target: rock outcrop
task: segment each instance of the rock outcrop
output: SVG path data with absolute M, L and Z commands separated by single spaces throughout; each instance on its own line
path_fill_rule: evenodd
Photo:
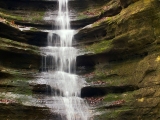
M 77 57 L 77 65 L 92 69 L 91 73 L 87 73 L 83 76 L 87 78 L 89 87 L 82 89 L 82 96 L 87 97 L 103 97 L 103 101 L 97 105 L 97 110 L 102 112 L 102 115 L 95 115 L 94 120 L 122 120 L 127 119 L 136 120 L 140 119 L 145 120 L 156 120 L 160 119 L 160 113 L 157 111 L 160 109 L 159 90 L 159 74 L 160 65 L 159 61 L 160 57 L 159 47 L 160 25 L 160 11 L 159 7 L 160 3 L 158 0 L 118 0 L 120 7 L 121 5 L 121 10 L 116 12 L 118 13 L 110 16 L 105 15 L 101 18 L 89 25 L 83 28 L 79 29 L 75 37 L 76 42 L 74 46 L 79 46 L 83 48 L 85 52 L 90 52 L 90 54 L 81 55 Z M 134 88 L 130 91 L 126 86 L 131 86 Z M 122 88 L 124 87 L 126 91 L 115 89 L 118 88 Z M 118 92 L 116 93 L 113 88 Z M 106 111 L 108 109 L 111 111 Z
M 77 73 L 86 78 L 87 82 L 86 86 L 82 88 L 81 97 L 85 99 L 98 113 L 93 114 L 93 119 L 98 120 L 142 120 L 160 120 L 160 115 L 159 111 L 160 107 L 160 51 L 160 1 L 158 0 L 76 0 L 70 2 L 70 8 L 71 26 L 77 30 L 77 32 L 74 37 L 74 46 L 82 49 L 87 53 L 77 57 Z M 57 1 L 29 0 L 1 0 L 0 3 L 0 87 L 1 93 L 0 98 L 1 112 L 0 119 L 24 119 L 24 115 L 28 119 L 49 119 L 51 118 L 58 119 L 58 116 L 49 112 L 48 108 L 37 106 L 30 101 L 26 102 L 32 97 L 39 98 L 41 99 L 48 89 L 46 89 L 47 86 L 51 92 L 50 86 L 44 85 L 31 85 L 29 81 L 37 77 L 37 73 L 41 67 L 41 59 L 40 48 L 47 45 L 47 33 L 44 29 L 54 29 L 55 27 L 53 20 L 57 12 Z M 10 103 L 14 97 L 15 102 Z M 10 113 L 6 115 L 10 111 Z

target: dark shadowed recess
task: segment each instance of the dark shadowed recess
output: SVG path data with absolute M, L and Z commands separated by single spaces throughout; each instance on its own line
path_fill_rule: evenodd
M 128 53 L 128 51 L 122 51 L 121 53 L 121 51 L 117 49 L 112 49 L 114 50 L 110 50 L 108 53 L 108 51 L 103 53 L 93 54 L 88 54 L 79 56 L 75 59 L 77 59 L 76 63 L 77 61 L 76 65 L 77 63 L 77 67 L 82 66 L 89 67 L 93 67 L 98 64 L 105 63 L 117 62 L 117 61 L 121 62 L 119 61 L 125 61 L 129 59 L 143 58 L 148 55 L 148 52 L 144 52 L 146 51 L 139 53 Z
M 133 91 L 139 89 L 137 86 L 130 85 L 126 85 L 124 86 L 113 86 L 99 87 L 94 87 L 90 86 L 82 88 L 81 91 L 81 96 L 82 98 L 87 97 L 92 97 L 103 96 L 110 93 L 121 93 L 129 91 Z
M 1 57 L 2 55 L 3 57 L 1 58 L 1 62 L 0 64 L 5 65 L 3 66 L 10 67 L 20 69 L 28 69 L 32 68 L 35 69 L 39 68 L 40 64 L 40 59 L 42 58 L 38 55 L 26 53 L 17 53 L 14 51 L 6 51 L 0 50 Z
M 55 5 L 56 3 L 57 5 L 57 1 L 52 1 L 36 0 L 1 0 L 0 3 L 1 3 L 0 6 L 2 8 L 10 10 L 40 10 L 38 11 L 48 10 L 50 8 L 55 8 L 56 10 Z
M 6 38 L 14 41 L 23 42 L 21 43 L 26 43 L 37 46 L 46 46 L 47 44 L 47 37 L 48 33 L 47 32 L 37 31 L 21 31 L 6 24 L 2 23 L 0 23 L 0 35 L 2 38 Z

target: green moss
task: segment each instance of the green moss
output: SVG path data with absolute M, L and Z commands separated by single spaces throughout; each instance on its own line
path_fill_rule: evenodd
M 15 71 L 13 68 L 10 72 L 9 69 L 7 69 L 8 75 L 9 77 L 4 78 L 0 81 L 2 81 L 0 84 L 2 86 L 0 90 L 2 92 L 14 92 L 12 93 L 16 94 L 31 95 L 32 93 L 31 89 L 29 85 L 28 81 L 31 80 L 31 75 L 29 76 L 30 75 L 26 76 L 22 75 L 22 73 L 25 74 L 21 71 Z
M 89 82 L 98 81 L 98 80 L 106 82 L 107 87 L 108 85 L 113 86 L 119 86 L 128 85 L 136 83 L 135 79 L 133 75 L 134 73 L 135 75 L 135 71 L 140 60 L 137 58 L 135 59 L 128 60 L 126 61 L 116 63 L 118 62 L 116 62 L 108 64 L 102 64 L 96 65 L 95 69 L 92 74 L 93 74 L 91 78 L 87 78 L 87 82 Z
M 33 27 L 29 30 L 32 31 L 38 31 L 38 29 L 34 27 Z
M 7 39 L 5 38 L 1 38 L 0 36 L 0 49 L 7 50 L 11 51 L 10 50 L 21 52 L 23 51 L 24 52 L 31 52 L 35 54 L 39 54 L 39 48 L 35 46 L 26 44 L 24 43 L 19 42 Z
M 8 11 L 1 8 L 0 9 L 0 17 L 5 18 L 3 19 L 16 20 L 23 20 L 23 18 L 22 17 L 13 15 L 12 13 Z
M 99 11 L 101 11 L 100 8 L 87 8 L 87 10 L 83 11 L 78 13 L 77 17 L 78 21 L 80 19 L 84 19 L 96 16 L 99 16 L 101 12 Z
M 43 21 L 44 13 L 46 12 L 30 12 L 30 19 L 25 19 L 28 21 L 34 22 L 38 22 Z
M 100 120 L 115 119 L 120 113 L 120 112 L 116 110 L 109 112 L 96 117 L 95 120 L 97 119 Z
M 14 94 L 18 94 L 27 95 L 32 95 L 32 90 L 28 88 L 30 87 L 28 86 L 23 86 L 19 87 L 15 87 L 15 89 L 13 91 Z
M 103 41 L 96 43 L 93 44 L 89 46 L 85 46 L 85 49 L 88 51 L 96 53 L 99 53 L 110 50 L 112 47 L 112 43 L 111 45 L 112 41 L 110 40 L 103 40 Z
M 116 120 L 121 114 L 125 112 L 133 110 L 130 108 L 121 108 L 119 109 L 111 110 L 106 113 L 100 115 L 95 117 L 94 120 Z
M 122 99 L 122 95 L 120 94 L 107 94 L 109 95 L 105 96 L 104 101 L 106 102 L 110 102 Z
M 137 91 L 133 92 L 127 92 L 119 94 L 115 94 L 111 93 L 112 94 L 107 94 L 104 99 L 104 102 L 113 102 L 119 100 L 123 100 L 126 102 L 123 104 L 130 104 L 130 102 L 134 99 L 134 95 L 136 92 Z
M 102 113 L 101 115 L 97 116 L 96 115 L 94 119 L 97 120 L 102 120 L 113 119 L 113 120 L 119 117 L 121 113 L 127 112 L 128 111 L 133 110 L 133 107 L 131 105 L 134 100 L 134 96 L 135 92 L 126 92 L 122 94 L 110 94 L 106 95 L 103 102 L 107 105 L 108 104 L 114 103 L 116 101 L 120 100 L 124 100 L 124 104 L 123 102 L 121 107 L 117 107 L 116 109 L 116 107 L 112 109 L 107 109 L 107 111 L 105 107 L 102 107 L 95 110 L 98 111 Z
M 81 13 L 77 16 L 77 20 L 79 20 L 83 19 L 88 18 L 88 16 Z
M 120 14 L 115 15 L 115 16 L 103 18 L 102 20 L 99 20 L 92 24 L 94 25 L 92 25 L 93 27 L 101 25 L 105 23 L 109 24 L 113 23 L 118 24 L 125 22 L 124 21 L 129 19 L 130 18 L 134 19 L 132 18 L 136 17 L 134 18 L 138 19 L 136 18 L 141 19 L 141 17 L 148 17 L 153 16 L 153 12 L 154 8 L 153 3 L 155 2 L 148 0 L 149 1 L 142 0 L 138 1 L 133 4 L 132 4 L 126 8 L 121 11 Z M 113 3 L 113 6 L 116 6 L 116 4 L 114 5 Z
M 41 11 L 27 11 L 25 15 L 25 16 L 15 14 L 10 11 L 5 10 L 1 8 L 0 11 L 0 17 L 1 17 L 7 20 L 19 21 L 32 22 L 30 23 L 39 22 L 45 21 L 43 19 L 45 12 Z
M 136 55 L 140 53 L 142 56 L 134 58 L 135 57 L 130 56 L 126 59 L 123 59 L 120 61 L 109 63 L 107 63 L 111 65 L 102 65 L 101 67 L 97 65 L 94 72 L 94 76 L 88 81 L 96 81 L 100 80 L 102 81 L 106 81 L 106 86 L 111 86 L 132 85 L 136 85 L 139 87 L 154 86 L 159 84 L 158 79 L 159 70 L 158 72 L 159 67 L 156 62 L 156 57 L 158 60 L 158 55 L 151 55 L 156 51 L 150 50 L 149 46 L 158 47 L 151 44 L 155 42 L 155 36 L 158 42 L 159 32 L 159 11 L 155 12 L 156 9 L 153 4 L 152 4 L 154 0 L 142 0 L 133 4 L 122 10 L 121 14 L 111 17 L 107 18 L 103 21 L 101 21 L 96 25 L 104 25 L 108 25 L 113 23 L 116 27 L 115 33 L 115 37 L 111 43 L 114 44 L 114 48 L 123 48 L 128 47 L 128 49 L 132 49 L 132 52 Z M 121 94 L 109 94 L 105 96 L 104 102 L 110 102 L 122 99 L 126 101 L 125 105 L 120 108 L 115 108 L 114 110 L 108 111 L 104 109 L 105 113 L 94 119 L 97 120 L 109 120 L 124 119 L 120 117 L 121 113 L 126 113 L 123 117 L 127 115 L 127 111 L 132 111 L 136 101 L 135 94 L 137 91 L 129 92 Z M 149 55 L 145 58 L 140 50 L 147 48 L 146 53 Z M 139 108 L 133 111 L 139 111 L 143 109 L 149 109 L 149 111 L 153 111 L 147 105 L 143 108 Z M 143 113 L 139 113 L 133 114 L 130 112 L 129 116 L 134 117 L 132 116 L 138 115 L 143 116 Z M 145 93 L 140 93 L 138 92 L 140 96 L 144 96 L 142 95 L 147 92 L 143 91 Z M 131 54 L 130 50 L 127 54 Z M 92 44 L 90 46 L 94 48 Z M 102 109 L 98 111 L 103 111 Z M 153 35 L 153 31 L 155 35 Z M 156 91 L 154 87 L 155 92 Z

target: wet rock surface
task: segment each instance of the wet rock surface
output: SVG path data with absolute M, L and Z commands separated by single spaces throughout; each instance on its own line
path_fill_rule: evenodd
M 160 116 L 159 112 L 160 106 L 160 96 L 159 92 L 160 82 L 159 80 L 160 76 L 160 45 L 159 47 L 160 39 L 159 40 L 160 32 L 160 10 L 159 8 L 160 2 L 157 0 L 80 0 L 70 1 L 70 9 L 72 21 L 71 23 L 72 27 L 77 29 L 74 39 L 75 39 L 75 46 L 82 48 L 87 52 L 91 53 L 77 56 L 77 67 L 85 68 L 83 70 L 79 70 L 78 73 L 87 79 L 87 85 L 82 90 L 81 95 L 95 111 L 99 111 L 94 113 L 94 120 L 123 120 L 127 119 L 136 120 L 140 119 L 147 120 L 159 120 Z M 57 5 L 56 1 L 15 0 L 1 0 L 0 3 L 0 71 L 0 92 L 5 94 L 1 94 L 0 99 L 1 110 L 0 119 L 33 119 L 37 120 L 44 119 L 53 119 L 58 120 L 60 116 L 52 114 L 47 108 L 36 106 L 26 106 L 21 103 L 29 99 L 23 101 L 21 98 L 12 101 L 11 97 L 5 96 L 9 93 L 19 95 L 19 94 L 38 98 L 38 94 L 46 94 L 47 86 L 51 92 L 50 86 L 37 84 L 33 86 L 29 84 L 29 81 L 34 79 L 41 66 L 41 62 L 40 47 L 46 46 L 47 36 L 48 33 L 43 30 L 47 29 L 51 29 L 55 27 L 54 23 L 50 21 L 57 13 Z M 21 31 L 19 27 L 34 27 L 26 31 Z M 44 18 L 49 16 L 53 16 L 45 22 Z M 50 11 L 54 11 L 52 15 Z

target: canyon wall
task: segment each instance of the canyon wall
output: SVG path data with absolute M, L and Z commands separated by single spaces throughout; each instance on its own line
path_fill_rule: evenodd
M 75 0 L 70 2 L 70 9 L 71 25 L 77 32 L 74 38 L 74 46 L 83 50 L 86 53 L 77 57 L 77 74 L 84 76 L 89 86 L 83 87 L 81 96 L 86 99 L 90 98 L 94 99 L 99 97 L 103 99 L 100 103 L 94 105 L 94 119 L 99 120 L 160 120 L 160 114 L 160 61 L 160 1 L 156 0 Z M 41 67 L 41 60 L 40 47 L 47 45 L 47 34 L 46 30 L 54 29 L 55 24 L 53 21 L 57 13 L 57 1 L 29 0 L 1 0 L 0 5 L 0 81 L 1 99 L 9 99 L 13 98 L 7 94 L 10 93 L 32 96 L 34 90 L 40 90 L 39 85 L 36 89 L 28 83 L 28 81 L 35 78 L 35 74 L 39 72 Z M 47 108 L 40 108 L 29 107 L 21 104 L 21 102 L 26 101 L 19 98 L 16 103 L 17 108 L 13 107 L 13 104 L 1 104 L 2 108 L 0 115 L 0 118 L 17 119 L 24 119 L 27 111 L 28 115 L 28 119 L 48 119 L 53 117 Z M 18 111 L 25 110 L 19 116 L 17 112 L 10 113 L 7 115 L 2 111 L 8 111 L 8 107 L 12 111 Z M 36 112 L 29 112 L 30 110 L 33 111 L 34 108 Z

